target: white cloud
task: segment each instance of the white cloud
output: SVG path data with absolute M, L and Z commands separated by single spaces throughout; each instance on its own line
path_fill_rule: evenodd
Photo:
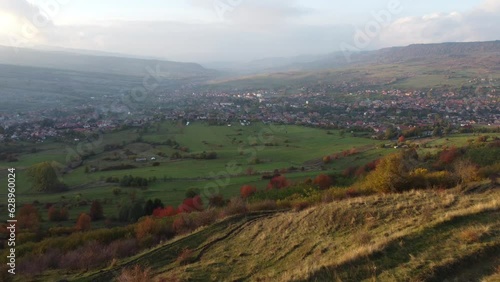
M 500 39 L 500 1 L 496 0 L 488 0 L 483 2 L 480 6 L 470 11 L 461 13 L 457 12 L 445 13 L 436 13 L 419 17 L 417 16 L 401 18 L 392 23 L 391 25 L 383 30 L 377 43 L 377 47 L 382 47 L 401 45 L 407 45 L 415 43 L 430 43 L 455 41 L 459 42 L 470 41 L 481 41 L 496 40 Z
M 201 24 L 171 21 L 117 21 L 109 20 L 87 24 L 77 24 L 55 25 L 51 23 L 40 29 L 36 37 L 29 38 L 23 37 L 22 29 L 33 15 L 40 13 L 40 9 L 25 0 L 0 0 L 0 12 L 10 16 L 0 19 L 0 44 L 11 45 L 10 29 L 15 29 L 17 36 L 31 43 L 81 49 L 86 49 L 162 57 L 174 60 L 189 61 L 251 60 L 264 57 L 291 56 L 302 54 L 327 53 L 339 50 L 340 42 L 351 42 L 356 31 L 351 25 L 332 25 L 326 22 L 316 25 L 308 25 L 303 16 L 313 17 L 315 13 L 300 6 L 298 0 L 189 0 L 194 9 L 212 13 L 214 20 L 209 23 Z M 380 34 L 368 48 L 373 48 L 420 43 L 429 43 L 449 41 L 472 41 L 500 39 L 500 0 L 486 0 L 476 8 L 467 12 L 435 13 L 417 16 L 399 18 L 387 27 L 382 28 Z M 217 18 L 216 7 L 217 3 L 233 3 L 231 9 L 225 12 L 222 19 Z

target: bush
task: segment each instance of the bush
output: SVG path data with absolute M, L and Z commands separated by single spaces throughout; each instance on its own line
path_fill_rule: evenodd
M 269 211 L 278 209 L 278 207 L 275 201 L 271 200 L 263 200 L 265 201 L 260 201 L 248 204 L 247 207 L 248 211 L 252 212 L 259 211 Z
M 51 227 L 50 229 L 49 227 L 48 234 L 52 237 L 63 236 L 67 236 L 75 232 L 75 228 L 73 227 Z
M 166 217 L 170 217 L 174 216 L 178 214 L 178 210 L 171 206 L 166 206 L 168 207 L 162 208 L 160 207 L 155 209 L 152 214 L 154 216 L 160 218 Z
M 193 213 L 192 215 L 194 222 L 194 224 L 197 228 L 205 226 L 208 226 L 216 222 L 217 219 L 219 214 L 216 210 L 212 209 L 210 209 L 197 213 Z
M 137 241 L 133 239 L 126 239 L 122 240 L 114 241 L 108 246 L 109 252 L 113 258 L 122 258 L 129 257 L 134 255 L 139 251 L 137 243 Z
M 103 208 L 99 201 L 96 200 L 92 202 L 89 214 L 93 222 L 104 218 L 103 212 Z
M 213 195 L 209 197 L 209 207 L 216 207 L 214 208 L 220 207 L 224 207 L 226 204 L 226 200 L 224 200 L 224 197 L 220 194 L 216 195 Z
M 313 184 L 318 185 L 320 189 L 326 189 L 330 187 L 333 183 L 333 181 L 331 177 L 327 175 L 323 174 L 320 174 L 314 179 Z
M 179 214 L 175 219 L 172 224 L 172 226 L 176 234 L 183 234 L 188 233 L 196 229 L 196 227 L 194 223 L 189 216 L 190 215 L 184 214 Z
M 117 278 L 117 282 L 148 282 L 152 281 L 152 275 L 151 268 L 144 268 L 139 265 L 135 265 L 134 267 L 128 268 L 123 269 L 121 273 Z
M 240 188 L 240 194 L 243 199 L 245 199 L 251 196 L 257 192 L 257 188 L 253 186 L 249 185 L 245 185 Z
M 84 213 L 82 213 L 78 218 L 76 225 L 76 230 L 81 231 L 86 231 L 90 230 L 91 226 L 91 217 L 88 215 Z
M 196 211 L 202 211 L 203 209 L 203 204 L 200 196 L 198 194 L 196 197 L 190 198 L 185 199 L 182 204 L 178 207 L 178 211 L 181 213 L 188 213 Z
M 142 220 L 138 222 L 135 229 L 136 237 L 139 242 L 149 235 L 156 233 L 155 230 L 155 224 L 154 220 L 150 217 L 149 216 L 142 219 Z
M 55 222 L 64 221 L 68 220 L 68 212 L 66 208 L 63 208 L 59 209 L 54 206 L 51 206 L 48 211 L 48 217 L 49 221 Z
M 290 184 L 288 180 L 283 176 L 275 176 L 275 177 L 271 179 L 267 187 L 268 190 L 275 189 L 282 189 L 288 187 Z
M 194 256 L 193 251 L 187 248 L 186 248 L 179 254 L 177 260 L 176 260 L 179 265 L 185 265 L 194 262 L 195 257 Z
M 228 204 L 223 210 L 221 215 L 223 217 L 240 214 L 243 214 L 247 212 L 247 208 L 246 204 L 241 198 L 237 197 L 235 197 L 230 200 Z

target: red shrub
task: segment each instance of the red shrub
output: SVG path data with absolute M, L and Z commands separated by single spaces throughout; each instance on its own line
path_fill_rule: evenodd
M 319 186 L 322 189 L 326 189 L 330 187 L 333 183 L 333 181 L 331 177 L 322 173 L 315 178 L 313 182 L 314 184 Z
M 135 229 L 136 235 L 137 240 L 140 241 L 142 240 L 149 235 L 153 234 L 154 233 L 155 225 L 154 219 L 148 216 L 139 222 L 137 224 Z
M 355 172 L 357 171 L 358 167 L 349 167 L 345 169 L 342 173 L 343 176 L 346 177 L 350 177 L 354 176 Z
M 270 181 L 267 187 L 267 189 L 281 189 L 286 187 L 289 186 L 289 181 L 283 176 L 277 176 L 270 180 Z
M 446 149 L 442 151 L 439 157 L 440 162 L 444 163 L 445 164 L 449 164 L 453 162 L 458 156 L 458 151 L 456 147 L 451 147 L 450 149 Z
M 355 177 L 359 177 L 365 175 L 367 171 L 367 169 L 366 164 L 365 166 L 361 166 L 355 171 L 354 175 Z
M 37 208 L 34 206 L 30 204 L 25 204 L 24 206 L 19 209 L 19 212 L 17 216 L 18 223 L 18 227 L 21 229 L 28 229 L 32 231 L 35 231 L 39 229 L 40 225 L 40 216 Z
M 187 233 L 193 231 L 196 227 L 193 221 L 188 216 L 184 214 L 181 214 L 173 221 L 172 226 L 176 234 L 182 234 Z
M 90 230 L 91 226 L 91 217 L 88 215 L 84 213 L 82 213 L 78 218 L 76 225 L 76 229 L 79 231 L 85 231 Z
M 171 206 L 168 206 L 164 208 L 157 208 L 154 210 L 152 215 L 159 218 L 175 216 L 177 213 L 178 215 L 178 210 Z
M 249 185 L 245 185 L 241 187 L 240 191 L 241 197 L 245 199 L 249 197 L 257 192 L 257 188 L 253 186 Z
M 195 211 L 202 211 L 203 209 L 203 204 L 200 196 L 198 195 L 193 198 L 188 198 L 184 200 L 182 204 L 178 207 L 178 212 L 181 213 L 189 213 Z

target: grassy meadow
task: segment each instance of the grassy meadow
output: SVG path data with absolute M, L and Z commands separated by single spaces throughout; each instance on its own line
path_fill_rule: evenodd
M 18 205 L 39 201 L 39 205 L 65 203 L 70 205 L 70 221 L 64 224 L 72 224 L 78 215 L 83 212 L 88 212 L 88 205 L 78 203 L 83 201 L 89 203 L 95 199 L 105 202 L 104 208 L 105 216 L 115 217 L 121 203 L 128 201 L 132 197 L 146 200 L 158 198 L 166 205 L 177 206 L 182 202 L 188 189 L 198 189 L 204 196 L 218 192 L 227 199 L 240 194 L 240 186 L 247 184 L 253 185 L 263 190 L 269 181 L 261 179 L 262 173 L 271 173 L 276 169 L 283 171 L 287 178 L 292 181 L 303 181 L 308 178 L 313 178 L 320 173 L 339 174 L 346 168 L 363 165 L 395 151 L 392 147 L 380 149 L 379 145 L 391 142 L 351 136 L 347 133 L 344 138 L 336 131 L 296 126 L 269 125 L 257 123 L 245 127 L 235 123 L 230 126 L 210 126 L 201 122 L 195 122 L 188 126 L 166 121 L 150 126 L 147 130 L 139 129 L 130 129 L 105 134 L 95 141 L 62 143 L 50 141 L 36 144 L 23 143 L 23 153 L 18 155 L 19 162 L 9 163 L 0 163 L 1 176 L 6 175 L 6 168 L 13 167 L 17 169 L 17 201 Z M 76 152 L 82 152 L 81 148 L 92 150 L 95 154 L 84 160 L 81 166 L 65 174 L 59 174 L 60 179 L 69 186 L 69 190 L 61 193 L 42 193 L 34 190 L 26 174 L 26 169 L 32 165 L 45 161 L 55 162 L 58 167 L 63 167 Z M 477 138 L 472 135 L 455 135 L 445 138 L 426 139 L 413 141 L 418 144 L 427 143 L 429 148 L 422 148 L 418 153 L 435 152 L 444 145 L 465 145 L 468 139 Z M 152 183 L 145 189 L 126 187 L 120 187 L 121 194 L 112 193 L 120 185 L 106 182 L 109 177 L 121 178 L 127 175 L 138 176 L 146 178 L 156 178 L 156 182 Z M 171 155 L 177 151 L 182 155 L 197 154 L 204 152 L 217 152 L 217 158 L 212 160 L 199 160 L 188 158 L 172 159 Z M 321 162 L 324 156 L 332 156 L 354 148 L 360 153 L 355 155 L 334 159 L 328 165 Z M 187 153 L 163 144 L 168 139 L 174 140 L 182 147 L 188 148 Z M 133 169 L 101 171 L 105 168 L 120 165 L 134 165 Z M 121 145 L 120 149 L 104 152 L 104 145 Z M 86 168 L 98 168 L 95 172 L 86 173 Z M 147 158 L 146 162 L 137 162 L 135 158 Z M 156 161 L 158 166 L 152 166 Z

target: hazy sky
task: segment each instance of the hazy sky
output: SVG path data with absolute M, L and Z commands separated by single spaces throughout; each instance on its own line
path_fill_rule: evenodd
M 48 46 L 95 50 L 166 58 L 171 60 L 204 62 L 219 61 L 245 61 L 267 57 L 288 56 L 334 52 L 341 49 L 366 50 L 399 45 L 452 41 L 479 41 L 500 39 L 500 0 L 352 0 L 348 1 L 326 0 L 0 0 L 0 44 L 25 47 Z

